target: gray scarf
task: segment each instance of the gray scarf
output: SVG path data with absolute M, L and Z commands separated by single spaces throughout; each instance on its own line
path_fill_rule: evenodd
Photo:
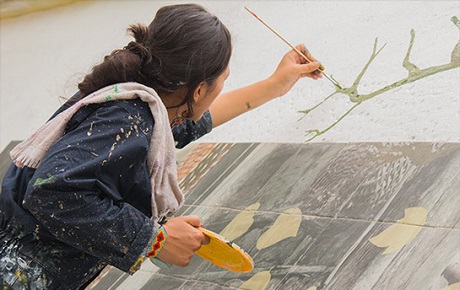
M 152 193 L 152 219 L 156 221 L 165 216 L 172 216 L 179 208 L 183 201 L 183 195 L 179 187 L 177 177 L 177 168 L 174 141 L 169 122 L 167 110 L 158 94 L 152 88 L 136 83 L 121 83 L 103 88 L 87 96 L 59 114 L 40 128 L 31 136 L 16 146 L 10 153 L 10 155 L 17 167 L 27 166 L 33 168 L 37 168 L 51 146 L 63 135 L 67 123 L 80 108 L 89 104 L 103 103 L 107 101 L 132 99 L 139 98 L 143 101 L 148 103 L 155 122 L 148 154 L 148 164 Z

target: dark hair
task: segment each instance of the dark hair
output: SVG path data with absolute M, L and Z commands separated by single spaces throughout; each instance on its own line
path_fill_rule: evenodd
M 136 40 L 131 42 L 123 49 L 117 49 L 107 56 L 101 64 L 95 66 L 78 86 L 83 97 L 106 86 L 121 82 L 137 82 L 153 88 L 160 93 L 172 93 L 187 86 L 188 91 L 183 101 L 172 107 L 178 107 L 186 103 L 188 104 L 188 117 L 192 117 L 193 92 L 201 82 L 205 81 L 211 86 L 216 79 L 228 66 L 232 49 L 230 33 L 217 17 L 209 13 L 201 6 L 194 4 L 182 4 L 162 7 L 148 27 L 141 24 L 131 25 L 127 30 Z

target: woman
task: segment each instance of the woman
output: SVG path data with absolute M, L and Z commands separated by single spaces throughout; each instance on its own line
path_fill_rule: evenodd
M 145 258 L 153 258 L 163 262 L 186 267 L 195 251 L 208 240 L 196 227 L 200 227 L 200 219 L 196 216 L 172 217 L 184 200 L 177 183 L 174 146 L 180 148 L 207 133 L 214 127 L 289 91 L 299 78 L 306 76 L 316 79 L 322 76 L 318 73 L 319 62 L 305 64 L 293 50 L 287 53 L 272 76 L 265 80 L 231 92 L 219 94 L 229 73 L 229 63 L 232 46 L 229 32 L 219 20 L 198 5 L 189 4 L 161 7 L 150 26 L 134 25 L 129 30 L 135 39 L 122 49 L 116 50 L 92 70 L 78 86 L 79 92 L 57 111 L 45 125 L 11 152 L 14 162 L 4 178 L 0 198 L 0 274 L 3 287 L 9 289 L 82 289 L 108 264 L 133 274 Z

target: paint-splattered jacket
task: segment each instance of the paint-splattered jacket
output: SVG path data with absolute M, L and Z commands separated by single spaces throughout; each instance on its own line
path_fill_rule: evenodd
M 29 268 L 41 282 L 35 285 L 47 287 L 46 276 L 50 276 L 64 289 L 78 288 L 100 272 L 105 265 L 110 264 L 128 273 L 142 253 L 159 225 L 150 220 L 151 188 L 147 167 L 147 154 L 154 122 L 147 104 L 137 100 L 111 102 L 84 107 L 77 112 L 67 125 L 66 132 L 52 147 L 37 169 L 10 167 L 4 178 L 0 198 L 0 273 L 2 280 L 17 279 L 6 275 L 12 271 L 11 267 L 25 267 L 20 260 L 11 261 L 13 252 L 43 265 L 46 270 Z M 199 122 L 184 121 L 173 129 L 176 145 L 180 148 L 210 131 L 212 126 L 211 116 L 207 111 Z M 69 106 L 70 102 L 61 108 L 57 113 Z

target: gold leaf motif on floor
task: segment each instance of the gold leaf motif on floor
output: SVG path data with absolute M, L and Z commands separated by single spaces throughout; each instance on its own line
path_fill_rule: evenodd
M 421 230 L 423 225 L 426 223 L 427 215 L 427 210 L 424 208 L 405 208 L 405 214 L 404 218 L 399 220 L 394 224 L 389 227 L 376 236 L 369 239 L 369 241 L 377 247 L 386 248 L 382 255 L 388 254 L 400 249 L 412 241 L 418 234 Z
M 287 238 L 297 236 L 298 231 L 302 220 L 301 210 L 298 208 L 292 208 L 287 210 L 280 215 L 275 222 L 266 232 L 261 235 L 256 244 L 256 248 L 260 250 L 266 248 L 283 240 Z
M 229 240 L 233 241 L 248 231 L 248 230 L 253 223 L 253 218 L 256 212 L 260 206 L 260 203 L 256 203 L 251 205 L 247 207 L 236 216 L 219 234 L 223 236 Z
M 443 290 L 460 290 L 460 282 L 450 285 L 448 285 L 448 286 L 442 289 Z
M 271 278 L 271 275 L 269 271 L 263 271 L 256 274 L 240 286 L 239 290 L 264 290 L 268 284 Z

